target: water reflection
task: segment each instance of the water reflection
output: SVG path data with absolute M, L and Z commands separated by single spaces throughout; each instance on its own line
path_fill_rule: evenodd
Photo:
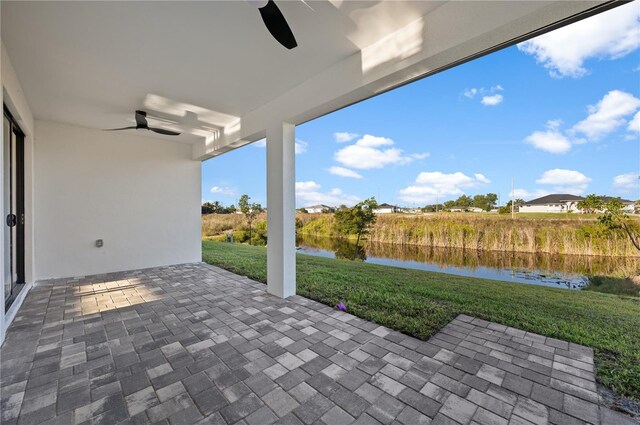
M 307 254 L 363 261 L 372 263 L 476 277 L 573 289 L 581 289 L 589 284 L 589 276 L 614 276 L 621 270 L 640 269 L 640 262 L 637 258 L 557 255 L 544 254 L 512 253 L 435 248 L 410 245 L 400 245 L 366 242 L 357 248 L 353 242 L 344 239 L 315 237 L 307 235 L 298 235 L 299 252 Z
M 355 243 L 351 243 L 342 241 L 342 243 L 338 242 L 332 250 L 334 252 L 335 258 L 352 260 L 355 261 L 367 261 L 367 255 L 363 244 L 357 245 Z

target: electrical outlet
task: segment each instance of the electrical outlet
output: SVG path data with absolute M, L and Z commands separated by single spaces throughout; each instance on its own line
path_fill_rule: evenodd
M 97 239 L 95 243 L 95 246 L 99 248 L 103 247 L 103 240 L 101 239 Z

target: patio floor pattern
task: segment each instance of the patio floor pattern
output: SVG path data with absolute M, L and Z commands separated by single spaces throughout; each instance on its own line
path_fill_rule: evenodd
M 245 424 L 249 425 L 288 424 L 346 425 L 415 424 L 635 424 L 630 418 L 600 406 L 593 371 L 593 354 L 589 348 L 462 315 L 425 342 L 296 295 L 284 301 L 266 293 L 264 285 L 206 264 L 198 263 L 74 278 L 42 281 L 34 285 L 8 332 L 1 352 L 1 424 Z

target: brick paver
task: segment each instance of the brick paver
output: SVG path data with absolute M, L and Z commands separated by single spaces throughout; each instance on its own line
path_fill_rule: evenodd
M 146 423 L 181 424 L 440 424 L 541 424 L 552 423 L 633 424 L 633 419 L 600 406 L 593 371 L 593 353 L 588 348 L 478 319 L 461 314 L 428 341 L 421 341 L 301 297 L 282 300 L 265 293 L 265 285 L 205 264 L 191 264 L 39 282 L 31 291 L 8 332 L 1 354 L 1 424 L 139 424 Z

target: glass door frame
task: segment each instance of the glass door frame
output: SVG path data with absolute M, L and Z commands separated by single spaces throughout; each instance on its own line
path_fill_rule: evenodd
M 4 248 L 9 251 L 10 259 L 9 263 L 11 280 L 11 292 L 5 300 L 5 313 L 11 305 L 24 286 L 25 280 L 25 210 L 24 205 L 25 201 L 24 190 L 25 183 L 24 176 L 24 142 L 25 136 L 13 116 L 5 105 L 3 105 L 3 126 L 5 116 L 10 125 L 9 133 L 11 139 L 2 143 L 9 143 L 9 158 L 3 160 L 4 166 L 9 166 L 8 174 L 12 180 L 15 174 L 15 199 L 13 193 L 9 194 L 10 211 L 4 211 L 5 231 L 10 232 L 9 245 Z M 14 215 L 13 221 L 16 228 L 15 239 L 10 225 L 11 215 Z M 11 193 L 14 186 L 13 181 L 10 181 L 8 186 Z M 11 141 L 15 137 L 15 152 L 13 151 L 14 145 Z M 7 271 L 5 271 L 3 279 L 7 276 Z M 3 289 L 7 282 L 3 282 Z M 14 164 L 16 168 L 14 173 Z

